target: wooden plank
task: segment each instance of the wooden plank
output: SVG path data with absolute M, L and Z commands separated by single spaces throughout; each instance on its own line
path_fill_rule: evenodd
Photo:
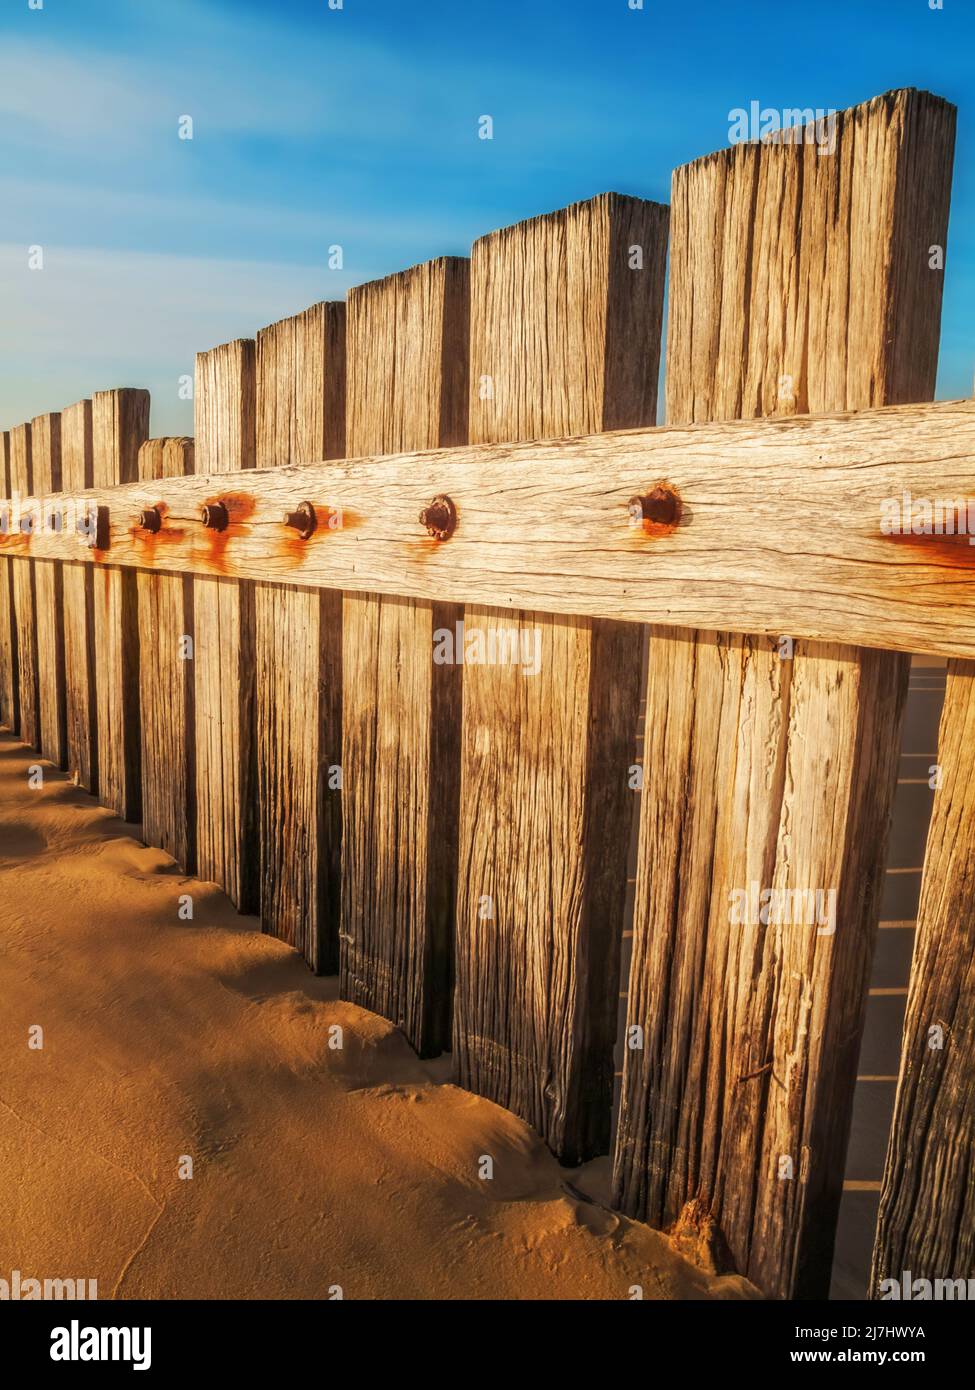
M 94 568 L 75 559 L 61 566 L 64 616 L 67 770 L 76 784 L 97 796 L 98 790 L 97 720 L 95 686 Z M 92 402 L 86 398 L 61 412 L 62 485 L 66 495 L 80 494 L 93 487 L 93 443 Z
M 0 723 L 15 735 L 19 730 L 19 681 L 17 655 L 17 633 L 14 600 L 14 568 L 12 558 L 0 554 Z M 4 498 L 9 498 L 11 493 L 9 462 L 9 433 L 3 430 L 0 434 L 0 484 Z M 12 522 L 8 514 L 5 525 L 10 526 Z
M 905 1272 L 913 1279 L 970 1279 L 975 1265 L 975 1114 L 972 1103 L 972 1078 L 975 1071 L 975 776 L 972 753 L 975 742 L 975 666 L 967 662 L 949 663 L 937 758 L 942 782 L 935 792 L 923 874 L 898 1084 L 880 1203 L 870 1289 L 871 1298 L 884 1297 L 883 1280 L 895 1279 L 902 1295 Z
M 139 669 L 141 722 L 142 814 L 144 840 L 168 853 L 186 873 L 194 873 L 196 836 L 193 624 L 193 580 L 190 576 L 159 573 L 137 574 L 140 657 Z M 179 437 L 149 439 L 138 451 L 139 478 L 149 482 L 192 474 L 194 463 L 193 439 Z M 149 521 L 148 537 L 160 534 L 151 530 L 156 515 L 162 518 L 162 506 L 142 519 Z
M 110 548 L 91 554 L 71 536 L 0 537 L 0 552 L 160 568 L 183 572 L 265 580 L 300 586 L 366 591 L 670 625 L 790 636 L 952 656 L 975 657 L 975 550 L 966 534 L 886 534 L 889 509 L 903 498 L 961 500 L 975 496 L 975 404 L 966 400 L 843 414 L 665 428 L 507 446 L 485 446 L 304 466 L 297 481 L 293 469 L 168 480 L 153 494 L 142 484 L 99 495 L 111 514 Z M 683 502 L 678 526 L 633 525 L 627 503 L 667 479 Z M 200 505 L 227 489 L 249 513 L 217 541 L 200 523 Z M 441 491 L 457 504 L 458 526 L 448 544 L 431 541 L 419 519 L 420 511 Z M 311 496 L 318 514 L 317 541 L 298 547 L 281 517 L 301 496 Z M 134 524 L 140 509 L 161 496 L 168 506 L 166 547 L 147 547 Z
M 38 689 L 38 663 L 35 595 L 35 564 L 25 558 L 23 563 L 15 563 L 13 575 L 14 606 L 19 684 L 19 731 L 22 742 L 33 748 L 39 748 L 40 735 Z M 22 424 L 9 431 L 9 472 L 12 497 L 29 498 L 33 493 L 33 479 L 30 424 Z M 15 529 L 3 537 L 4 547 L 17 557 L 27 557 L 35 537 Z
M 94 580 L 95 683 L 98 757 L 98 793 L 100 801 L 127 822 L 138 822 L 141 816 L 138 606 L 136 576 L 132 571 L 104 565 Z M 96 393 L 92 399 L 93 457 L 93 480 L 96 491 L 132 481 L 138 476 L 138 450 L 148 435 L 149 393 L 143 390 L 125 388 Z
M 343 858 L 341 996 L 394 1021 L 421 1056 L 434 1056 L 450 1045 L 451 946 L 456 875 L 461 666 L 433 662 L 436 632 L 454 628 L 463 611 L 454 604 L 352 592 L 343 601 Z M 469 261 L 444 257 L 350 291 L 348 301 L 349 449 L 356 454 L 445 447 L 467 441 Z
M 258 910 L 259 861 L 256 760 L 255 692 L 255 613 L 253 585 L 232 580 L 226 561 L 228 545 L 246 525 L 250 507 L 246 494 L 222 490 L 216 496 L 209 491 L 203 501 L 225 500 L 231 520 L 225 530 L 200 528 L 207 551 L 209 576 L 194 580 L 195 657 L 195 708 L 198 877 L 218 883 L 242 913 Z M 238 472 L 255 466 L 255 350 L 253 340 L 236 340 L 196 356 L 195 437 L 196 468 L 201 472 Z M 194 509 L 194 522 L 198 527 L 202 501 Z
M 38 669 L 38 717 L 40 749 L 44 757 L 60 768 L 67 768 L 66 717 L 64 667 L 63 567 L 54 561 L 38 560 L 34 562 Z M 62 489 L 61 440 L 61 418 L 59 414 L 47 414 L 36 417 L 31 424 L 33 488 L 38 493 L 59 493 Z
M 643 1029 L 643 1046 L 626 1050 L 614 1179 L 615 1200 L 624 1211 L 663 1226 L 704 1211 L 726 1245 L 732 1264 L 771 1297 L 827 1297 L 909 664 L 905 657 L 804 642 L 791 654 L 774 639 L 656 631 L 652 642 L 646 713 L 645 773 L 627 1021 Z M 848 407 L 931 396 L 934 387 L 941 281 L 918 248 L 945 242 L 954 112 L 937 98 L 899 92 L 839 116 L 835 154 L 824 157 L 812 146 L 738 147 L 676 171 L 674 182 L 667 410 L 672 418 Z M 783 898 L 763 925 L 760 894 L 775 890 L 802 896 Z
M 514 626 L 530 657 L 523 665 L 470 663 L 465 670 L 454 1043 L 458 1081 L 529 1120 L 563 1163 L 575 1164 L 609 1148 L 620 946 L 626 886 L 626 859 L 633 805 L 625 774 L 635 746 L 642 644 L 641 628 L 531 612 L 467 607 L 465 644 Z M 668 212 L 661 206 L 613 194 L 481 238 L 472 252 L 471 367 L 471 435 L 479 443 L 643 425 L 655 419 Z M 630 269 L 634 245 L 642 248 L 643 268 Z
M 341 791 L 330 783 L 329 767 L 339 765 L 341 754 L 341 595 L 337 592 L 258 583 L 256 590 L 257 733 L 261 862 L 260 907 L 263 929 L 297 948 L 317 973 L 335 973 L 338 967 L 339 900 L 341 881 Z M 345 304 L 323 302 L 260 331 L 256 338 L 257 454 L 262 466 L 301 464 L 345 455 Z M 290 537 L 281 541 L 299 550 L 314 541 L 289 527 Z M 295 479 L 291 512 L 302 502 L 300 477 Z

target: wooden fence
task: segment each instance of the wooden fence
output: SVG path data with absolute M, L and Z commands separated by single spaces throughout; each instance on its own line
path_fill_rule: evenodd
M 433 260 L 197 356 L 195 440 L 149 440 L 146 392 L 112 390 L 2 435 L 6 530 L 0 538 L 0 719 L 192 872 L 213 881 L 322 972 L 340 972 L 342 995 L 396 1022 L 422 1056 L 452 1049 L 459 1083 L 523 1115 L 568 1165 L 613 1150 L 616 1206 L 657 1226 L 705 1217 L 716 1256 L 777 1298 L 827 1294 L 911 650 L 952 657 L 898 1091 L 877 1233 L 873 1290 L 885 1276 L 967 1277 L 973 1269 L 975 883 L 975 556 L 967 535 L 896 533 L 883 523 L 892 499 L 975 498 L 975 403 L 933 404 L 954 133 L 954 108 L 914 90 L 891 93 L 840 115 L 831 151 L 800 140 L 728 148 L 676 171 L 671 209 L 612 193 L 483 237 L 468 259 Z M 758 890 L 791 905 L 830 902 L 829 918 L 734 912 Z M 668 427 L 655 424 L 669 222 Z M 612 1126 L 619 990 L 626 993 L 619 1116 Z M 634 816 L 640 817 L 635 903 L 626 921 L 627 855 Z M 640 712 L 646 716 L 642 775 L 634 766 Z M 628 980 L 619 981 L 623 934 L 630 943 Z

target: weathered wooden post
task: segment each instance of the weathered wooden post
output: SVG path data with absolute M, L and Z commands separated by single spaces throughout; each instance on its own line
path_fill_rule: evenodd
M 95 687 L 94 574 L 92 566 L 76 560 L 62 564 L 67 770 L 77 784 L 97 796 L 98 792 L 97 720 Z M 62 487 L 69 498 L 93 487 L 93 436 L 92 401 L 85 399 L 61 411 Z
M 141 573 L 137 575 L 140 648 L 141 763 L 144 836 L 147 842 L 168 852 L 187 874 L 195 871 L 196 843 L 193 580 L 188 576 L 159 573 Z M 138 451 L 139 478 L 146 481 L 184 476 L 194 471 L 193 439 L 174 437 L 147 440 Z M 162 561 L 167 543 L 164 508 L 152 506 L 133 519 L 145 548 Z
M 936 788 L 925 859 L 898 1084 L 881 1198 L 869 1296 L 884 1297 L 883 1281 L 893 1279 L 901 1291 L 916 1280 L 965 1280 L 969 1289 L 975 1268 L 975 1107 L 972 1088 L 975 1071 L 975 760 L 975 662 L 950 662 L 937 757 L 940 783 Z
M 137 822 L 141 816 L 138 605 L 135 575 L 131 570 L 112 566 L 108 555 L 94 578 L 95 690 L 96 694 L 99 800 L 126 821 Z M 149 392 L 127 388 L 96 393 L 92 400 L 93 452 L 93 485 L 98 490 L 137 480 L 139 449 L 149 433 Z
M 64 645 L 63 566 L 55 561 L 38 560 L 34 562 L 35 604 L 37 631 L 38 713 L 39 746 L 43 756 L 59 768 L 67 768 Z M 61 419 L 59 413 L 37 416 L 31 423 L 31 439 L 33 490 L 39 497 L 62 490 Z M 37 519 L 37 526 L 64 524 L 61 517 L 44 515 Z
M 665 1227 L 694 1199 L 721 1230 L 735 1266 L 771 1297 L 827 1296 L 908 670 L 904 656 L 817 643 L 659 630 L 651 640 L 640 851 L 627 1022 L 640 1030 L 626 1054 L 615 1168 L 615 1199 L 624 1211 Z M 943 275 L 929 266 L 930 246 L 946 242 L 954 109 L 927 94 L 904 90 L 881 97 L 838 116 L 833 150 L 789 143 L 731 147 L 674 173 L 667 391 L 670 422 L 847 409 L 932 398 L 935 380 Z M 752 886 L 822 896 L 830 910 L 797 924 L 736 917 L 735 905 Z
M 467 606 L 466 635 L 487 645 L 492 629 L 515 627 L 538 641 L 537 658 L 526 664 L 471 664 L 465 669 L 454 1045 L 459 1083 L 530 1120 L 563 1162 L 576 1163 L 609 1148 L 620 947 L 633 793 L 626 787 L 635 741 L 643 632 L 638 626 Z M 484 236 L 472 249 L 471 438 L 492 443 L 651 424 L 655 421 L 668 213 L 666 207 L 612 194 Z
M 225 523 L 210 528 L 209 551 L 213 575 L 194 579 L 197 844 L 197 875 L 220 885 L 242 913 L 257 911 L 259 868 L 255 718 L 255 632 L 253 584 L 220 577 L 224 548 L 247 522 L 243 510 L 233 497 L 213 497 L 210 501 L 227 509 Z M 197 355 L 195 393 L 195 466 L 198 473 L 227 472 L 255 467 L 255 356 L 253 340 L 236 340 Z
M 19 683 L 16 621 L 14 598 L 14 562 L 10 556 L 0 556 L 0 721 L 13 733 L 19 733 Z M 3 430 L 0 434 L 0 487 L 5 501 L 11 498 L 10 466 L 9 460 L 10 450 L 9 432 Z M 3 523 L 8 528 L 5 544 L 11 544 L 11 529 L 15 520 L 11 509 Z
M 343 773 L 342 996 L 397 1022 L 420 1055 L 434 1055 L 449 1045 L 451 966 L 459 784 L 460 665 L 434 662 L 435 632 L 454 624 L 461 611 L 453 604 L 434 604 L 409 598 L 350 593 L 343 600 Z M 351 457 L 466 443 L 469 264 L 462 258 L 443 258 L 350 290 L 348 302 L 348 448 Z M 438 544 L 418 530 L 417 546 Z
M 13 566 L 13 593 L 19 704 L 19 732 L 21 740 L 30 747 L 39 748 L 40 737 L 36 614 L 34 561 L 22 557 Z M 21 501 L 33 495 L 33 479 L 30 424 L 22 424 L 10 430 L 8 436 L 8 466 L 11 493 L 16 494 Z M 29 541 L 23 531 L 20 543 L 22 555 L 29 549 Z
M 341 790 L 329 768 L 337 768 L 341 757 L 341 593 L 261 582 L 256 587 L 257 742 L 260 817 L 260 910 L 264 930 L 295 946 L 318 973 L 334 973 L 338 967 L 339 904 L 341 881 Z M 258 332 L 256 341 L 257 461 L 263 467 L 316 462 L 345 455 L 345 304 L 321 303 Z M 303 495 L 298 477 L 290 507 L 282 510 L 279 554 L 300 566 L 310 549 L 328 544 L 332 519 Z M 295 523 L 285 526 L 286 510 Z

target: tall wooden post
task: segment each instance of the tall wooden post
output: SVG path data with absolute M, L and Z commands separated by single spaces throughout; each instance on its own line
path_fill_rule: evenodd
M 692 1200 L 721 1230 L 735 1266 L 771 1297 L 826 1297 L 908 675 L 907 657 L 834 645 L 670 630 L 654 632 L 650 653 L 641 830 L 627 1018 L 628 1036 L 615 1165 L 615 1200 L 623 1210 L 661 1227 L 672 1224 Z M 930 267 L 930 246 L 946 242 L 954 111 L 939 99 L 911 90 L 879 98 L 838 116 L 831 143 L 736 146 L 679 169 L 674 177 L 667 391 L 670 422 L 857 408 L 931 399 L 935 383 L 942 275 Z M 763 923 L 754 903 L 772 889 L 788 894 L 780 908 Z
M 516 665 L 469 664 L 465 669 L 454 1045 L 459 1083 L 530 1120 L 560 1159 L 571 1164 L 608 1150 L 626 861 L 634 795 L 626 785 L 637 729 L 642 630 L 636 626 L 467 607 L 465 638 L 487 650 L 491 629 L 518 629 L 530 658 Z M 491 234 L 476 243 L 472 252 L 471 435 L 473 442 L 501 442 L 655 423 L 668 209 L 611 194 Z
M 214 576 L 194 579 L 197 842 L 197 876 L 220 884 L 241 912 L 257 911 L 259 870 L 255 719 L 255 635 L 254 584 L 220 577 L 221 556 L 227 540 L 247 524 L 246 507 L 239 498 L 225 495 L 211 499 L 226 506 L 229 521 L 224 531 L 213 531 L 211 553 Z M 237 471 L 255 466 L 255 353 L 253 340 L 236 340 L 197 355 L 195 395 L 195 466 L 198 473 Z
M 949 662 L 937 757 L 940 781 L 935 793 L 924 866 L 899 1077 L 881 1198 L 870 1288 L 871 1298 L 884 1297 L 883 1281 L 894 1279 L 902 1296 L 906 1279 L 915 1298 L 914 1280 L 971 1280 L 975 1266 L 975 1107 L 971 1093 L 975 1071 L 975 758 L 975 662 Z
M 12 556 L 0 554 L 0 723 L 14 734 L 19 733 L 19 682 L 17 652 L 17 635 L 14 596 L 14 562 Z M 0 488 L 5 501 L 10 501 L 11 490 L 9 455 L 10 451 L 9 433 L 4 431 L 0 433 Z M 11 510 L 5 523 L 9 529 L 3 543 L 10 546 L 14 544 L 12 529 L 14 517 Z
M 35 593 L 35 563 L 25 557 L 17 560 L 13 566 L 14 621 L 16 642 L 16 657 L 19 685 L 19 731 L 22 742 L 36 749 L 40 746 L 37 639 Z M 8 437 L 8 459 L 11 493 L 23 500 L 33 495 L 33 478 L 30 424 L 22 424 L 10 430 Z M 28 545 L 20 551 L 25 556 Z
M 314 971 L 333 974 L 338 968 L 339 901 L 341 882 L 341 592 L 262 583 L 256 586 L 257 735 L 261 858 L 260 910 L 264 930 L 298 948 Z M 261 467 L 318 462 L 345 455 L 345 304 L 321 303 L 260 331 L 256 338 L 257 458 Z M 300 476 L 296 476 L 292 511 L 299 513 L 293 526 L 282 532 L 281 550 L 297 567 L 310 549 L 327 544 L 333 518 L 302 494 Z M 315 526 L 306 536 L 301 509 L 304 502 L 311 506 Z
M 167 851 L 187 874 L 196 870 L 196 816 L 195 783 L 193 579 L 189 576 L 154 572 L 137 574 L 140 651 L 141 758 L 143 798 L 143 831 L 146 842 Z M 190 475 L 194 469 L 193 439 L 177 437 L 148 440 L 138 452 L 139 478 L 145 481 Z M 143 543 L 162 559 L 166 540 L 164 508 L 155 508 L 160 524 L 154 531 L 156 516 L 146 516 L 150 529 L 141 528 Z
M 94 578 L 95 687 L 96 691 L 99 799 L 124 820 L 137 823 L 141 815 L 139 675 L 139 645 L 136 574 L 131 569 L 111 568 L 109 555 Z M 96 393 L 92 401 L 93 445 L 93 485 L 98 490 L 138 480 L 138 450 L 148 435 L 149 392 L 127 388 Z
M 62 564 L 67 770 L 77 784 L 93 794 L 98 795 L 97 719 L 95 688 L 94 571 L 91 565 L 76 561 Z M 61 412 L 62 486 L 69 498 L 93 487 L 93 429 L 91 400 L 82 400 Z
M 62 566 L 59 562 L 38 559 L 34 562 L 38 671 L 38 723 L 42 755 L 59 768 L 67 768 L 65 687 L 64 678 L 64 624 Z M 61 436 L 61 418 L 59 414 L 46 414 L 35 418 L 31 424 L 33 487 L 38 497 L 60 492 L 62 488 Z M 42 516 L 38 524 L 47 525 L 51 518 Z
M 347 594 L 343 604 L 343 855 L 341 995 L 396 1022 L 420 1055 L 434 1055 L 449 1045 L 451 944 L 456 863 L 461 668 L 434 662 L 435 633 L 454 626 L 461 612 L 454 606 L 401 598 Z M 348 446 L 351 457 L 466 443 L 469 262 L 445 257 L 351 290 L 348 301 Z M 437 545 L 418 531 L 418 546 Z

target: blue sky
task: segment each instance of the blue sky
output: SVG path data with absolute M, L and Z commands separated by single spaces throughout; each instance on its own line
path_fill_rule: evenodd
M 823 0 L 802 5 L 773 0 L 648 0 L 635 12 L 626 0 L 345 0 L 341 11 L 320 0 L 51 0 L 33 11 L 26 0 L 3 0 L 0 27 L 0 428 L 113 385 L 143 385 L 152 390 L 154 434 L 192 432 L 192 404 L 179 399 L 179 377 L 192 370 L 194 351 L 255 330 L 320 298 L 342 298 L 349 286 L 439 254 L 465 252 L 487 230 L 610 189 L 668 201 L 672 167 L 727 144 L 729 111 L 757 99 L 763 106 L 844 108 L 892 87 L 927 87 L 960 106 L 938 396 L 971 395 L 975 353 L 975 0 L 946 0 L 940 12 L 923 0 Z M 477 119 L 487 112 L 495 119 L 494 141 L 477 139 Z M 44 271 L 27 271 L 27 246 L 44 246 Z M 344 270 L 328 270 L 328 247 L 343 246 Z M 179 117 L 193 116 L 194 140 L 178 140 Z

